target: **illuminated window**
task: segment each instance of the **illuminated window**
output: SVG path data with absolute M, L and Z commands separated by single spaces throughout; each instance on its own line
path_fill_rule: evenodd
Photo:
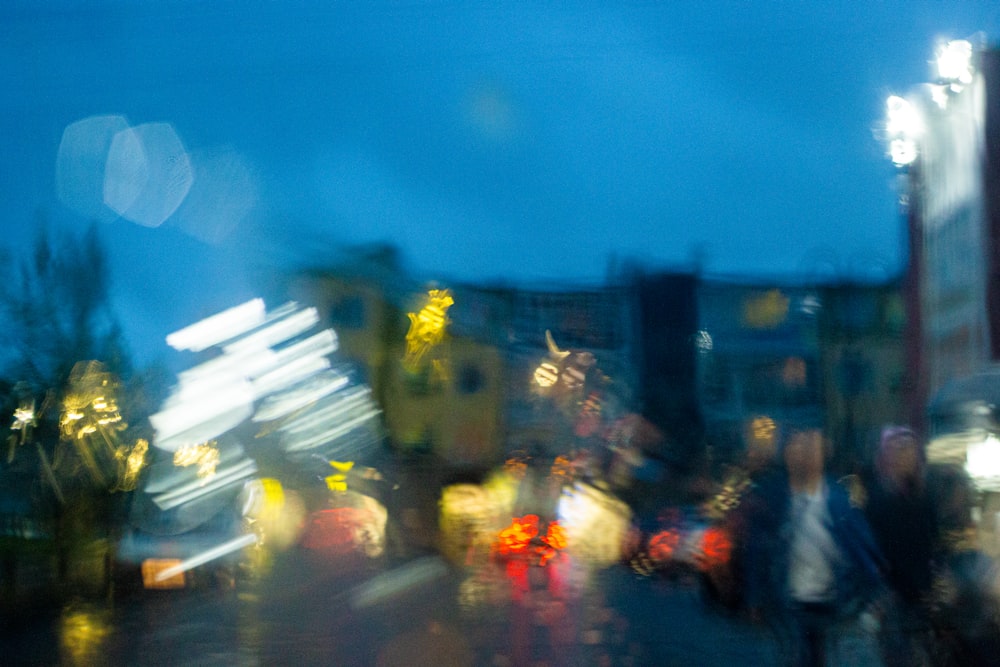
M 743 321 L 747 327 L 755 329 L 771 329 L 776 328 L 784 322 L 788 312 L 789 298 L 776 288 L 763 294 L 749 299 L 744 303 L 743 312 Z

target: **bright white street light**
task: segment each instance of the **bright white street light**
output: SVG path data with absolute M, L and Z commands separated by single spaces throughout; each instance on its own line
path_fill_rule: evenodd
M 899 96 L 893 95 L 888 97 L 886 102 L 887 116 L 887 122 L 886 129 L 888 134 L 893 137 L 902 135 L 907 136 L 915 136 L 921 132 L 923 125 L 919 112 L 909 101 Z
M 939 78 L 954 85 L 966 85 L 972 82 L 973 77 L 972 58 L 973 51 L 971 43 L 965 40 L 952 40 L 938 47 L 936 54 L 936 61 Z
M 923 123 L 919 112 L 916 107 L 903 97 L 892 95 L 886 99 L 886 135 L 889 145 L 889 154 L 894 164 L 898 167 L 903 167 L 909 165 L 916 159 L 918 150 L 916 138 L 922 133 Z
M 969 474 L 980 487 L 986 487 L 992 490 L 1000 487 L 1000 442 L 994 434 L 988 434 L 984 439 L 971 443 L 967 447 L 966 469 Z
M 895 139 L 890 142 L 890 156 L 894 164 L 901 167 L 911 164 L 916 159 L 917 153 L 916 143 L 911 139 Z

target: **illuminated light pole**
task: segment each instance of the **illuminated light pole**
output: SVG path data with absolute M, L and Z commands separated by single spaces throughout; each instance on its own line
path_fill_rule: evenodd
M 923 130 L 923 122 L 915 105 L 902 97 L 896 95 L 892 95 L 887 98 L 886 105 L 886 131 L 890 157 L 895 165 L 901 168 L 909 166 L 916 160 L 918 153 L 917 141 Z
M 955 92 L 961 91 L 962 86 L 972 84 L 974 71 L 972 62 L 973 58 L 973 48 L 970 42 L 966 40 L 952 40 L 940 45 L 936 52 L 936 65 L 939 78 L 948 83 Z
M 988 541 L 994 556 L 1000 550 L 1000 420 L 995 406 L 1000 405 L 1000 250 L 1000 164 L 997 140 L 1000 130 L 994 111 L 1000 88 L 1000 51 L 977 39 L 942 41 L 936 48 L 931 81 L 915 90 L 909 101 L 921 114 L 911 113 L 899 97 L 887 101 L 886 144 L 906 186 L 900 201 L 905 205 L 909 225 L 908 310 L 907 388 L 913 426 L 929 425 L 928 461 L 961 466 L 976 485 L 979 537 Z M 906 151 L 905 141 L 912 140 L 914 151 Z

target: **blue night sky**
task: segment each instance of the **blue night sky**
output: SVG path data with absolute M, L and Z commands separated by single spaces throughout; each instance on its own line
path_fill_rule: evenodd
M 905 261 L 893 169 L 876 137 L 886 96 L 927 80 L 936 41 L 982 34 L 994 45 L 1000 37 L 1000 9 L 994 0 L 958 2 L 450 2 L 264 2 L 240 0 L 134 2 L 9 0 L 0 5 L 0 133 L 4 166 L 0 190 L 2 235 L 14 249 L 32 240 L 39 210 L 62 232 L 99 219 L 114 272 L 116 309 L 139 357 L 165 352 L 164 335 L 197 319 L 255 296 L 268 267 L 314 260 L 339 245 L 384 241 L 398 245 L 414 274 L 442 280 L 570 283 L 602 281 L 611 258 L 639 260 L 651 268 L 687 267 L 698 252 L 708 273 L 781 275 L 822 270 L 863 277 L 895 274 Z M 151 169 L 137 186 L 135 144 L 176 171 Z M 114 131 L 130 128 L 143 143 L 108 146 Z M 121 207 L 107 207 L 109 181 Z

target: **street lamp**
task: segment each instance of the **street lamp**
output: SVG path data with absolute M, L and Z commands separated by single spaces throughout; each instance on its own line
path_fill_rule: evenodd
M 923 129 L 923 123 L 919 113 L 915 106 L 907 100 L 897 95 L 887 97 L 886 106 L 886 130 L 890 157 L 896 166 L 902 168 L 912 164 L 917 156 L 917 139 Z
M 974 70 L 972 62 L 973 50 L 971 43 L 966 40 L 951 40 L 939 46 L 936 51 L 936 65 L 939 79 L 943 82 L 948 83 L 953 91 L 958 92 L 965 85 L 972 83 Z

